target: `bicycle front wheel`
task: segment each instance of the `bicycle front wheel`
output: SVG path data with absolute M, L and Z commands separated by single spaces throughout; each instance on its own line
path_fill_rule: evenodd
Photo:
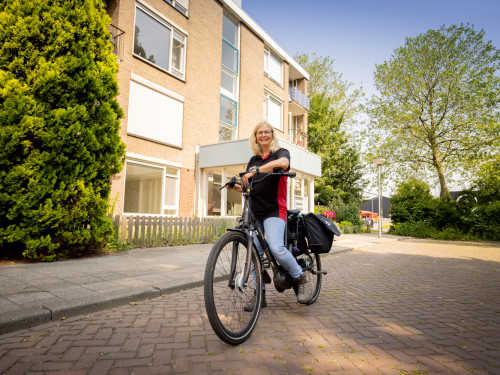
M 204 282 L 204 289 L 205 305 L 209 321 L 214 331 L 221 340 L 229 344 L 236 345 L 246 341 L 250 336 L 256 325 L 260 312 L 262 293 L 262 285 L 261 262 L 254 247 L 251 255 L 252 263 L 252 268 L 246 288 L 243 284 L 241 279 L 243 274 L 247 253 L 247 238 L 245 233 L 235 231 L 231 231 L 224 234 L 214 245 L 207 261 Z M 252 307 L 251 299 L 255 297 L 255 302 Z

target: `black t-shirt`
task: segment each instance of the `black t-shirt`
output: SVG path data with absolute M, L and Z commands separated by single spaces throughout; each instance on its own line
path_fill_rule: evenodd
M 253 185 L 252 200 L 253 213 L 257 219 L 265 219 L 271 217 L 279 217 L 286 221 L 287 209 L 286 203 L 287 191 L 287 177 L 269 176 L 259 174 L 254 176 L 255 181 L 263 180 Z M 285 157 L 290 161 L 290 154 L 287 149 L 281 148 L 274 153 L 272 152 L 264 158 L 257 156 L 253 156 L 250 160 L 247 166 L 247 171 L 253 166 L 261 166 L 278 159 Z

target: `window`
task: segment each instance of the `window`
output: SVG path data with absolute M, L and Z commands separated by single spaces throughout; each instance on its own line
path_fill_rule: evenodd
M 264 92 L 263 105 L 263 116 L 264 120 L 268 121 L 272 126 L 279 130 L 283 130 L 282 117 L 282 107 L 283 101 L 275 97 L 266 91 Z
M 174 30 L 173 35 L 172 63 L 172 69 L 171 73 L 179 77 L 179 78 L 183 78 L 184 64 L 185 37 L 179 33 Z
M 184 78 L 185 68 L 185 50 L 186 36 L 165 22 L 151 15 L 137 6 L 136 11 L 134 42 L 134 47 L 133 51 L 134 55 L 180 78 Z
M 178 147 L 182 147 L 183 110 L 183 97 L 164 88 L 133 74 L 130 84 L 129 103 L 129 107 L 127 127 L 127 133 L 158 142 Z
M 239 45 L 238 40 L 238 22 L 233 19 L 228 15 L 224 13 L 223 20 L 223 39 L 224 39 L 229 43 L 236 47 Z
M 224 40 L 223 39 L 222 48 L 222 64 L 226 67 L 233 71 L 233 72 L 238 73 L 238 50 L 234 47 Z
M 225 213 L 229 216 L 241 216 L 242 212 L 242 194 L 237 191 L 233 190 L 227 190 L 227 213 Z
M 239 23 L 228 14 L 223 13 L 223 28 L 221 68 L 220 111 L 219 141 L 228 141 L 236 138 L 237 118 L 238 94 L 239 53 Z
M 207 214 L 211 216 L 221 216 L 221 196 L 222 176 L 220 173 L 214 172 L 209 172 L 208 177 L 208 209 Z
M 207 215 L 214 216 L 241 216 L 242 212 L 242 194 L 234 190 L 221 189 L 224 180 L 225 182 L 231 176 L 237 175 L 240 171 L 241 166 L 232 166 L 232 167 L 220 169 L 216 169 L 207 171 Z
M 186 16 L 188 16 L 189 2 L 189 0 L 164 0 L 171 5 L 177 10 L 181 13 Z
M 126 168 L 126 172 L 124 208 L 124 213 L 158 214 L 161 214 L 162 184 L 162 169 L 148 166 L 131 163 L 127 163 Z
M 164 210 L 163 214 L 168 215 L 177 215 L 177 209 L 179 177 L 179 168 L 165 167 L 165 178 L 164 201 Z
M 275 81 L 281 85 L 282 83 L 282 61 L 277 57 L 267 48 L 265 48 L 264 53 L 264 71 L 267 76 Z
M 237 91 L 237 76 L 233 73 L 224 67 L 222 67 L 221 80 L 221 92 L 227 96 L 234 98 L 236 97 Z
M 161 214 L 176 215 L 178 210 L 177 206 L 178 196 L 179 168 L 156 166 L 138 162 L 126 161 L 126 167 L 124 203 L 124 213 L 135 214 Z
M 234 101 L 228 98 L 221 94 L 220 105 L 220 120 L 226 123 L 236 127 L 237 125 L 237 103 Z
M 221 123 L 219 126 L 219 142 L 223 142 L 230 141 L 235 138 L 235 128 Z

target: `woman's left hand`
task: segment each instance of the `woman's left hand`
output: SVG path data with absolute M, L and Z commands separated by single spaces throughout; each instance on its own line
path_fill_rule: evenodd
M 256 172 L 257 171 L 252 171 L 247 173 L 242 177 L 242 179 L 243 187 L 245 188 L 250 185 L 249 180 L 249 179 L 255 176 Z

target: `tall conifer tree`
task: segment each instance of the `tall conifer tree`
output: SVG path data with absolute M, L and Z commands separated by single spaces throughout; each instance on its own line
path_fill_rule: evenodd
M 98 248 L 112 232 L 111 222 L 106 216 L 112 176 L 121 170 L 124 148 L 119 136 L 119 127 L 122 111 L 116 100 L 118 90 L 116 76 L 118 65 L 113 54 L 107 27 L 110 21 L 104 10 L 102 0 L 3 0 L 0 4 L 0 248 L 3 253 L 10 252 L 34 259 L 52 260 L 59 254 L 69 254 L 75 251 Z

